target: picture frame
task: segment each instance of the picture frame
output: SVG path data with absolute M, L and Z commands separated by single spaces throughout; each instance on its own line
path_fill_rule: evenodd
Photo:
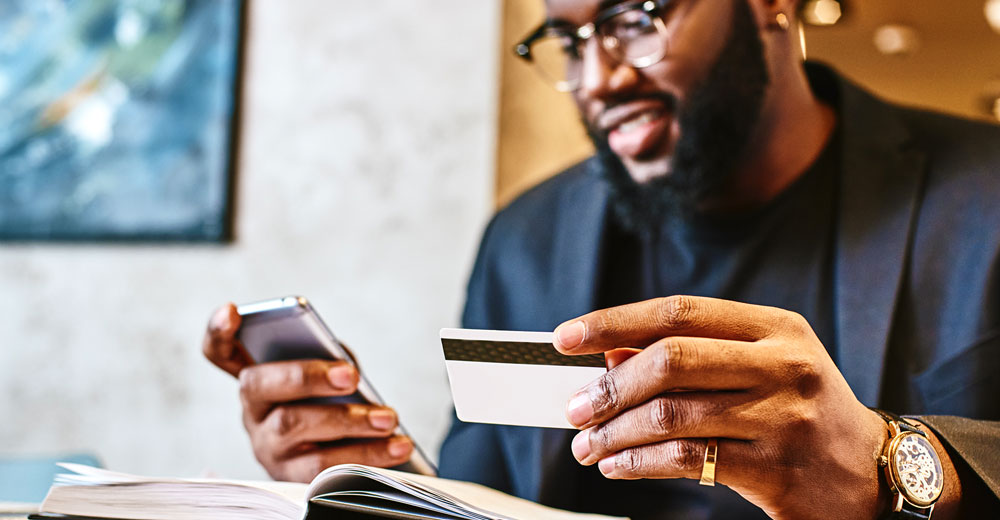
M 245 1 L 239 0 L 130 2 L 126 0 L 51 1 L 13 0 L 0 9 L 0 241 L 227 242 L 233 238 L 233 199 L 239 123 L 240 95 L 245 26 Z

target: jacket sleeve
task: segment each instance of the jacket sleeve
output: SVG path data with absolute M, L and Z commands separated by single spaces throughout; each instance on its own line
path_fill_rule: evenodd
M 1000 421 L 976 420 L 952 416 L 924 416 L 916 418 L 933 430 L 945 445 L 962 479 L 962 495 L 963 511 L 968 512 L 989 510 L 1000 511 Z
M 474 482 L 509 493 L 513 491 L 498 434 L 498 426 L 461 422 L 453 412 L 451 427 L 441 447 L 438 470 L 441 477 Z M 492 251 L 496 251 L 495 218 L 486 228 L 468 285 L 466 301 L 462 317 L 462 326 L 468 328 L 498 328 L 497 313 L 504 313 L 498 306 L 497 299 L 490 289 L 492 273 L 491 266 L 496 260 Z

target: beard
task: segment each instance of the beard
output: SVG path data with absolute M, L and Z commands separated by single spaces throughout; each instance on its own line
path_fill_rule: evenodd
M 619 158 L 610 148 L 607 135 L 585 124 L 597 151 L 601 174 L 610 185 L 612 206 L 617 220 L 626 230 L 647 235 L 658 228 L 663 218 L 670 215 L 688 217 L 696 212 L 700 203 L 721 191 L 744 156 L 760 114 L 769 77 L 761 38 L 746 0 L 737 0 L 731 30 L 726 44 L 705 78 L 692 91 L 686 102 L 677 106 L 677 119 L 681 131 L 670 159 L 669 172 L 642 183 L 635 181 Z M 663 93 L 664 101 L 669 106 L 676 103 L 672 96 Z M 623 103 L 632 99 L 618 99 Z

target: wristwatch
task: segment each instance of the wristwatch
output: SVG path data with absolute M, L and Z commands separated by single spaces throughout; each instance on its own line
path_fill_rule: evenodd
M 886 480 L 892 494 L 892 501 L 889 513 L 884 518 L 888 520 L 928 520 L 933 512 L 934 505 L 941 495 L 944 483 L 942 466 L 938 456 L 926 433 L 910 422 L 892 413 L 872 408 L 888 423 L 890 434 L 877 464 L 883 468 Z

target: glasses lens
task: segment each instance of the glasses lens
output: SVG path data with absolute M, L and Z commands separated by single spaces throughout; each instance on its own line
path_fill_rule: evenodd
M 551 82 L 558 90 L 569 91 L 574 89 L 578 83 L 581 62 L 578 50 L 574 45 L 573 38 L 567 35 L 553 32 L 533 42 L 530 49 L 531 59 L 534 65 L 547 81 Z
M 650 14 L 640 9 L 631 9 L 618 14 L 601 24 L 600 30 L 605 48 L 619 59 L 639 67 L 647 66 L 658 61 L 663 57 L 665 50 L 665 39 L 662 21 Z

